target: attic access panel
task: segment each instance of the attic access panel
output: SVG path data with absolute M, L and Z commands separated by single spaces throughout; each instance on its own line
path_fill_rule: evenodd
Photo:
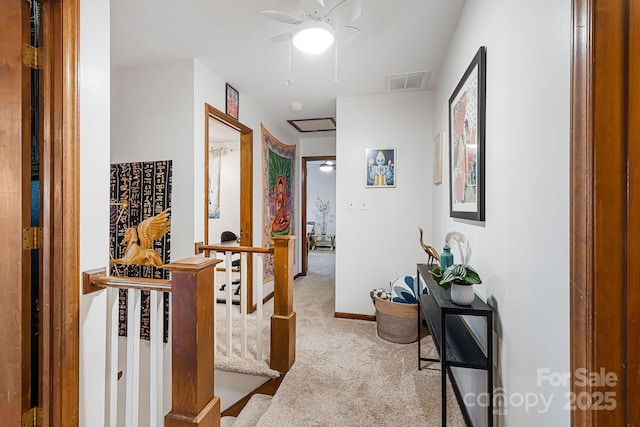
M 330 117 L 328 118 L 315 118 L 307 119 L 287 120 L 288 123 L 301 133 L 315 132 L 336 131 L 336 122 L 334 118 Z

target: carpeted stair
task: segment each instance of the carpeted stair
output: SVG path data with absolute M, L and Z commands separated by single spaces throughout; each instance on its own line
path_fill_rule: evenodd
M 221 420 L 221 427 L 255 427 L 264 413 L 265 413 L 271 402 L 272 396 L 261 394 L 254 394 L 241 412 L 238 417 L 223 417 Z

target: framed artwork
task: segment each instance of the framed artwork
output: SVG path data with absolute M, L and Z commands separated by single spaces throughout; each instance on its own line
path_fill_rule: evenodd
M 442 147 L 443 133 L 441 132 L 436 135 L 436 136 L 433 142 L 433 161 L 434 159 L 433 168 L 433 184 L 442 184 Z
M 238 121 L 239 113 L 239 92 L 227 83 L 226 86 L 226 113 Z
M 366 172 L 365 185 L 366 188 L 391 188 L 396 186 L 396 148 L 390 148 L 385 149 L 375 148 L 367 148 L 365 151 L 365 168 Z
M 482 46 L 478 51 L 458 84 L 449 100 L 449 149 L 450 197 L 450 217 L 481 221 L 485 221 L 485 154 L 486 70 L 486 47 Z

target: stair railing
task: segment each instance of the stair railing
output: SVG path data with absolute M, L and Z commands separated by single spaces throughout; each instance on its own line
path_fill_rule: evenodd
M 270 368 L 283 373 L 287 372 L 295 361 L 295 313 L 293 309 L 293 255 L 295 236 L 279 236 L 273 238 L 274 246 L 268 248 L 226 245 L 205 245 L 197 242 L 195 246 L 197 254 L 204 253 L 206 257 L 210 256 L 212 251 L 214 258 L 218 252 L 224 253 L 226 279 L 225 296 L 226 314 L 225 325 L 226 331 L 225 350 L 227 356 L 231 356 L 233 352 L 233 307 L 232 302 L 233 296 L 231 268 L 231 258 L 233 253 L 240 253 L 241 258 L 240 269 L 241 276 L 239 285 L 240 305 L 240 352 L 238 356 L 244 359 L 251 357 L 247 351 L 247 313 L 253 306 L 253 301 L 248 301 L 246 296 L 253 294 L 247 290 L 249 282 L 246 275 L 248 255 L 253 257 L 253 264 L 256 268 L 256 294 L 254 299 L 256 303 L 256 359 L 262 362 L 262 343 L 263 291 L 263 257 L 267 254 L 273 254 L 274 272 L 274 312 L 271 318 L 271 331 Z
M 141 289 L 151 292 L 150 317 L 150 384 L 149 388 L 150 402 L 149 419 L 152 426 L 160 425 L 163 418 L 165 426 L 197 426 L 220 425 L 220 399 L 214 395 L 214 353 L 215 267 L 221 260 L 199 257 L 192 257 L 163 266 L 171 271 L 171 280 L 162 280 L 107 276 L 104 268 L 83 272 L 83 293 L 107 291 L 106 329 L 107 352 L 106 363 L 106 426 L 118 426 L 118 347 L 119 289 L 127 289 L 128 306 L 127 325 L 127 346 L 125 426 L 137 426 L 140 422 L 140 338 Z M 274 313 L 271 318 L 271 368 L 286 373 L 295 362 L 295 313 L 293 309 L 293 245 L 295 236 L 274 237 L 274 247 L 265 251 L 261 248 L 251 248 L 247 253 L 263 254 L 273 250 L 274 266 Z M 163 292 L 171 292 L 170 317 L 172 344 L 172 410 L 165 416 L 163 406 L 164 377 L 163 372 Z M 262 277 L 261 263 L 257 262 L 258 277 Z M 259 301 L 263 300 L 260 294 L 262 286 L 257 286 Z

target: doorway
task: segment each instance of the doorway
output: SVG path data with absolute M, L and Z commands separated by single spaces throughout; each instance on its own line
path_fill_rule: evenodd
M 205 104 L 204 177 L 204 244 L 218 244 L 222 231 L 232 231 L 238 235 L 240 245 L 247 246 L 253 246 L 253 130 L 209 104 Z M 220 184 L 217 193 L 210 183 L 216 181 L 213 175 L 222 170 L 216 171 L 212 168 L 213 154 L 210 148 L 219 149 L 220 161 L 222 160 L 222 151 L 226 149 L 227 160 L 236 162 L 238 170 L 235 174 L 239 180 L 225 187 L 222 180 L 217 180 Z M 252 313 L 255 309 L 253 298 L 253 262 L 252 257 L 247 257 L 247 312 Z M 225 199 L 231 204 L 237 204 L 237 214 L 232 213 L 236 208 L 228 205 L 225 222 L 221 222 L 225 208 L 222 203 Z M 223 194 L 224 191 L 235 193 L 229 197 Z M 212 199 L 211 192 L 219 196 Z M 235 152 L 231 151 L 236 148 Z
M 79 216 L 77 74 L 78 35 L 77 30 L 78 0 L 66 0 L 58 2 L 22 1 L 0 3 L 0 22 L 3 28 L 0 46 L 0 91 L 2 98 L 0 105 L 0 126 L 3 130 L 0 161 L 3 177 L 0 181 L 0 208 L 3 220 L 0 226 L 3 284 L 0 288 L 0 325 L 0 342 L 4 343 L 0 357 L 0 417 L 6 425 L 23 425 L 23 414 L 27 414 L 25 421 L 41 418 L 44 425 L 78 424 L 79 354 L 79 245 L 78 232 Z M 35 6 L 41 27 L 34 32 L 30 26 Z M 38 212 L 37 222 L 31 218 L 32 202 L 39 202 L 33 209 Z M 33 115 L 32 100 L 40 105 L 40 114 Z M 32 302 L 37 302 L 37 318 L 32 316 Z M 31 196 L 33 182 L 38 182 L 39 191 Z M 46 46 L 42 49 L 22 48 L 25 45 Z M 37 172 L 31 164 L 36 155 Z M 34 43 L 35 32 L 42 42 Z M 39 407 L 29 413 L 31 406 Z
M 301 246 L 302 258 L 301 275 L 308 275 L 310 252 L 321 251 L 335 252 L 338 243 L 335 231 L 336 217 L 336 156 L 312 156 L 310 157 L 302 157 L 301 162 L 302 175 L 301 204 L 301 223 L 305 232 L 305 238 Z

